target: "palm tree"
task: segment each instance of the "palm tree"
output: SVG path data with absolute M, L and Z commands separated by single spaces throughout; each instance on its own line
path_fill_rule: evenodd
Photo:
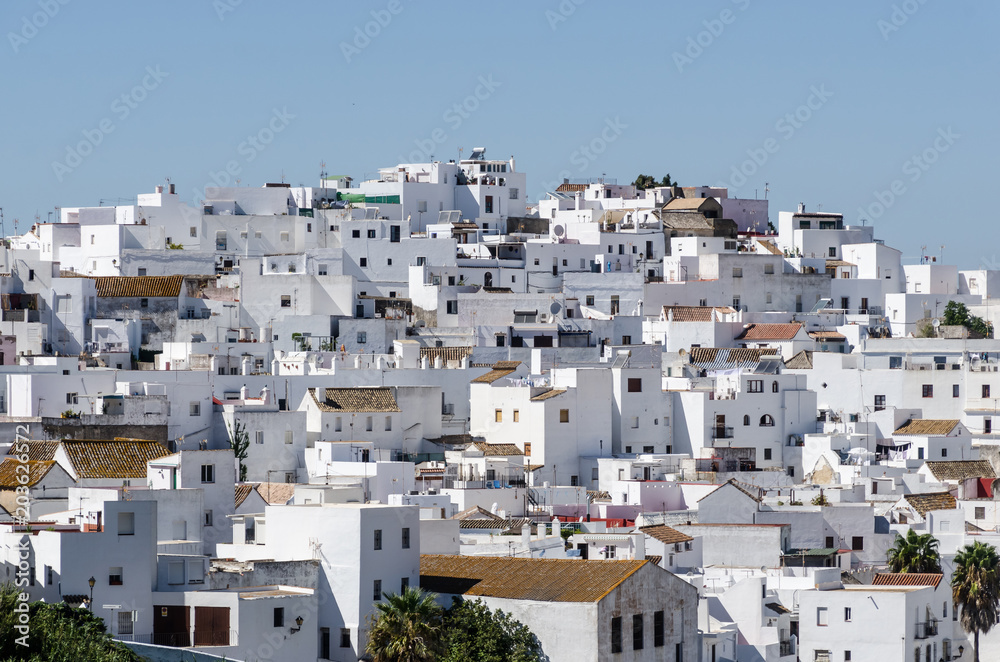
M 988 632 L 1000 619 L 1000 576 L 998 576 L 998 565 L 1000 561 L 997 551 L 993 546 L 978 541 L 962 548 L 955 558 L 955 568 L 951 584 L 953 591 L 953 600 L 956 605 L 961 606 L 961 620 L 964 630 L 974 633 L 974 661 L 979 662 L 979 634 Z
M 939 541 L 930 534 L 917 534 L 911 528 L 904 537 L 897 534 L 894 544 L 887 552 L 887 560 L 891 571 L 899 573 L 942 573 L 938 548 Z
M 386 601 L 376 603 L 376 615 L 370 626 L 366 652 L 372 655 L 373 662 L 420 662 L 434 659 L 438 651 L 441 632 L 442 609 L 435 601 L 437 595 L 418 588 L 407 587 L 399 594 L 385 594 Z

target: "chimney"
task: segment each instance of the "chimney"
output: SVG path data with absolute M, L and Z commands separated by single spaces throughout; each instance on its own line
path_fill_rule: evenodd
M 798 205 L 798 213 L 804 213 L 805 211 L 805 204 L 800 202 Z

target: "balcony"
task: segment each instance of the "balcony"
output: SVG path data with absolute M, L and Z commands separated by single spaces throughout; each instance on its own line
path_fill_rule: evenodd
M 918 622 L 916 625 L 915 639 L 921 640 L 937 636 L 938 632 L 938 620 L 930 620 L 923 622 Z
M 779 656 L 782 657 L 790 656 L 795 654 L 795 650 L 791 642 L 792 641 L 781 641 L 779 644 Z
M 717 426 L 712 428 L 712 439 L 732 439 L 734 436 L 734 427 L 727 427 Z

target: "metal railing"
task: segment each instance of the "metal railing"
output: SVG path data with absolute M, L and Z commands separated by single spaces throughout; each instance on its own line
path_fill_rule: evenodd
M 936 636 L 938 633 L 938 623 L 936 619 L 923 622 L 918 622 L 916 626 L 915 639 L 924 639 Z
M 734 434 L 733 427 L 727 427 L 717 426 L 712 428 L 712 439 L 729 439 L 733 438 Z

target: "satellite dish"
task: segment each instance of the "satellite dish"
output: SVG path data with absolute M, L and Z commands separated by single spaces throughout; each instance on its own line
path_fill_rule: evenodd
M 935 329 L 936 328 L 940 327 L 941 323 L 940 319 L 936 318 L 932 320 L 932 325 Z
M 553 302 L 550 306 L 550 311 L 552 315 L 555 315 L 559 313 L 561 309 L 561 305 L 557 302 Z
M 680 357 L 684 357 L 687 353 L 687 351 L 685 349 L 681 348 L 678 353 L 678 354 Z
M 554 235 L 558 237 L 562 237 L 565 231 L 564 227 L 560 224 L 556 224 L 552 230 Z
M 767 570 L 767 566 L 766 565 L 762 565 L 760 569 L 762 573 L 766 574 Z

